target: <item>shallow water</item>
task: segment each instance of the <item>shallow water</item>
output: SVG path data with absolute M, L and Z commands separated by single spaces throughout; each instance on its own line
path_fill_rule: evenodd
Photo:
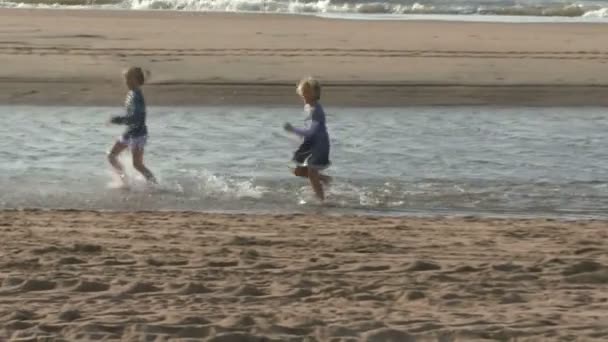
M 398 214 L 471 213 L 544 216 L 561 215 L 603 216 L 608 203 L 608 156 L 607 147 L 608 115 L 603 108 L 542 108 L 439 107 L 389 108 L 336 108 L 328 106 L 328 123 L 332 140 L 332 168 L 327 172 L 336 178 L 329 191 L 328 205 L 332 211 Z M 134 186 L 130 191 L 115 189 L 108 185 L 113 180 L 104 155 L 123 127 L 104 125 L 110 115 L 123 112 L 121 108 L 62 107 L 5 107 L 0 107 L 0 161 L 0 208 L 78 208 L 120 210 L 279 211 L 300 211 L 318 207 L 306 182 L 289 175 L 289 160 L 299 141 L 281 130 L 284 121 L 302 125 L 304 116 L 299 107 L 150 108 L 148 121 L 151 135 L 145 161 L 161 180 L 159 188 L 148 188 L 129 168 Z M 122 157 L 128 164 L 130 155 Z

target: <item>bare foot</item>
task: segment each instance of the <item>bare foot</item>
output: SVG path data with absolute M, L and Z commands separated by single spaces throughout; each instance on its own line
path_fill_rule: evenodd
M 113 173 L 113 177 L 112 175 L 113 180 L 108 185 L 108 187 L 115 189 L 127 189 L 130 187 L 129 186 L 126 175 L 124 174 L 119 174 Z

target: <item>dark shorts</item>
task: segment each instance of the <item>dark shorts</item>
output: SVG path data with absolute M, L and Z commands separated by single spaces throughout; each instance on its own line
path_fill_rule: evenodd
M 320 170 L 328 168 L 331 164 L 329 157 L 329 146 L 324 146 L 320 145 L 314 146 L 309 142 L 304 142 L 294 153 L 292 160 L 299 166 L 312 168 L 315 169 Z
M 148 135 L 139 136 L 135 137 L 127 135 L 123 135 L 118 138 L 118 142 L 122 144 L 127 145 L 132 149 L 143 149 L 146 144 L 148 139 Z

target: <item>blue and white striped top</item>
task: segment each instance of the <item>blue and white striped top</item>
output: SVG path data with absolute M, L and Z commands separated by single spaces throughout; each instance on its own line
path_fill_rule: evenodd
M 116 116 L 111 119 L 111 122 L 115 124 L 120 124 L 127 125 L 127 129 L 123 135 L 124 138 L 131 138 L 144 136 L 148 134 L 146 123 L 146 107 L 143 93 L 140 88 L 129 91 L 125 101 L 126 115 L 122 116 Z

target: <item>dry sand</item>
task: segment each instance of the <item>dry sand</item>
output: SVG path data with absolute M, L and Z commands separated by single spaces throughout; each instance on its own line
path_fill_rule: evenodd
M 0 245 L 0 341 L 12 337 L 34 342 L 34 337 L 51 336 L 71 341 L 84 340 L 164 341 L 174 337 L 199 341 L 513 341 L 593 341 L 608 340 L 608 232 L 604 221 L 569 222 L 543 219 L 411 218 L 343 217 L 298 215 L 232 215 L 189 213 L 111 213 L 68 211 L 4 211 L 0 213 L 0 230 L 3 241 Z
M 499 104 L 516 105 L 608 105 L 606 73 L 608 56 L 607 26 L 599 24 L 515 24 L 330 20 L 304 16 L 212 14 L 169 12 L 76 11 L 3 9 L 0 15 L 0 104 L 120 105 L 124 93 L 120 78 L 120 70 L 131 63 L 141 65 L 153 71 L 152 84 L 147 88 L 149 102 L 154 105 L 247 104 L 296 104 L 293 85 L 302 75 L 317 75 L 326 85 L 324 101 L 327 105 Z

